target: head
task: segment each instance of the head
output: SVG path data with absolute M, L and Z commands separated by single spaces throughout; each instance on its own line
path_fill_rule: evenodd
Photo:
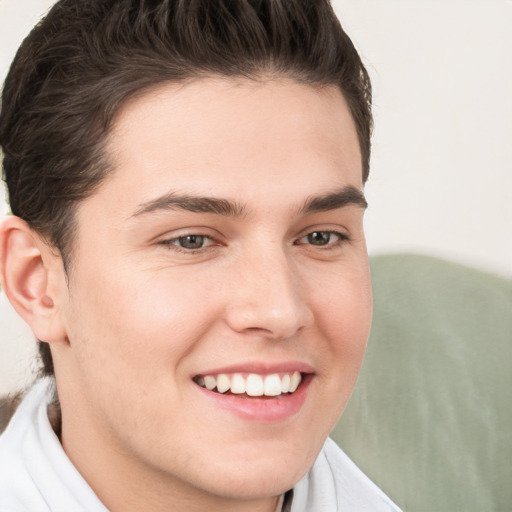
M 347 401 L 356 378 L 368 332 L 371 306 L 364 236 L 362 232 L 363 188 L 369 172 L 371 120 L 369 79 L 362 62 L 327 1 L 286 0 L 250 1 L 59 1 L 22 44 L 4 86 L 0 130 L 5 173 L 13 219 L 2 232 L 3 284 L 13 303 L 38 336 L 46 375 L 55 373 L 63 409 L 63 443 L 73 461 L 87 474 L 87 464 L 75 441 L 85 426 L 78 426 L 66 409 L 74 401 L 87 428 L 127 457 L 139 460 L 159 480 L 171 475 L 212 495 L 228 496 L 227 487 L 245 499 L 262 499 L 287 489 L 305 473 Z M 263 414 L 264 398 L 247 408 L 205 388 L 211 377 L 232 382 L 236 374 L 282 380 L 298 370 L 304 380 L 293 397 Z M 200 460 L 188 444 L 192 436 L 200 450 L 212 445 L 211 430 L 222 448 L 203 477 L 197 477 Z M 297 465 L 282 480 L 267 479 L 272 453 Z M 132 384 L 133 415 L 126 416 L 127 401 L 115 397 Z M 224 412 L 190 421 L 194 414 L 207 411 L 210 403 Z M 235 476 L 249 468 L 258 476 L 251 482 Z M 240 466 L 224 472 L 219 454 Z M 189 429 L 183 436 L 184 451 L 176 450 L 176 433 Z M 11 293 L 28 274 L 31 280 Z M 211 474 L 223 475 L 224 482 L 215 482 Z M 37 312 L 28 302 L 39 300 Z

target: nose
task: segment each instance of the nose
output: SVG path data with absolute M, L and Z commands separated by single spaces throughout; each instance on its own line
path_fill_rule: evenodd
M 241 333 L 255 333 L 270 339 L 284 339 L 289 338 L 313 323 L 313 313 L 307 301 L 305 286 L 300 277 L 299 273 L 283 252 L 277 255 L 259 252 L 258 256 L 254 255 L 250 258 L 244 258 L 241 264 L 237 267 L 236 277 L 229 288 L 230 296 L 226 314 L 229 326 L 235 331 Z

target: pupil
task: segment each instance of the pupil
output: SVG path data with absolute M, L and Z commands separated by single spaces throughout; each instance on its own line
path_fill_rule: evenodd
M 181 237 L 180 240 L 180 244 L 183 248 L 192 249 L 197 249 L 201 248 L 204 242 L 204 237 L 199 235 L 187 235 L 189 236 Z
M 313 245 L 325 245 L 329 243 L 330 239 L 330 233 L 328 232 L 314 232 L 308 235 L 308 242 Z

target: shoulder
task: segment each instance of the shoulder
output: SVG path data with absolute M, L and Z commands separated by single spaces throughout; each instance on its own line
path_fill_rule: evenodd
M 39 502 L 37 498 L 38 493 L 33 484 L 31 469 L 38 461 L 35 456 L 34 445 L 37 440 L 33 435 L 32 428 L 40 405 L 47 393 L 47 383 L 40 381 L 30 390 L 18 407 L 4 431 L 0 436 L 0 488 L 0 501 L 2 505 L 1 512 L 32 510 L 28 506 L 38 506 L 42 511 L 47 509 L 43 501 Z
M 306 476 L 294 487 L 294 497 L 291 512 L 303 512 L 315 510 L 330 512 L 342 511 L 347 512 L 400 512 L 399 508 L 373 483 L 331 439 L 327 439 L 313 466 Z
M 68 458 L 50 424 L 48 416 L 48 406 L 54 398 L 55 386 L 53 379 L 41 379 L 32 387 L 19 406 L 5 431 L 0 437 L 0 512 L 108 512 Z
M 323 452 L 337 483 L 337 488 L 341 491 L 345 492 L 353 501 L 365 506 L 370 510 L 374 511 L 378 510 L 399 512 L 400 510 L 381 489 L 370 480 L 342 450 L 330 437 L 326 442 L 324 446 Z

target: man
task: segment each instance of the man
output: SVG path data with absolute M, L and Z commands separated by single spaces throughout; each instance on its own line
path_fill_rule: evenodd
M 170 511 L 265 511 L 398 510 L 327 437 L 349 399 L 364 353 L 371 317 L 371 293 L 363 224 L 363 185 L 368 176 L 371 126 L 370 87 L 365 69 L 327 1 L 99 1 L 62 0 L 24 41 L 4 86 L 0 131 L 12 215 L 1 224 L 2 289 L 39 340 L 45 376 L 27 395 L 0 440 L 0 501 L 3 510 Z

